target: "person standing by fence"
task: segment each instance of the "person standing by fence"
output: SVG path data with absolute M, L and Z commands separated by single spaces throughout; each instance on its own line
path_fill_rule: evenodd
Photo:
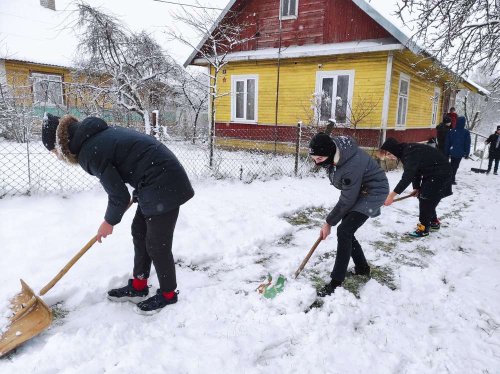
M 452 183 L 456 185 L 456 174 L 462 158 L 469 158 L 471 143 L 471 138 L 469 130 L 465 129 L 465 125 L 466 121 L 465 117 L 461 116 L 457 118 L 456 127 L 448 133 L 445 144 L 445 153 L 450 159 L 452 170 Z
M 496 132 L 488 137 L 485 143 L 490 145 L 489 150 L 489 159 L 487 173 L 490 174 L 493 163 L 495 161 L 494 170 L 494 175 L 498 175 L 498 168 L 500 160 L 500 125 L 496 127 Z
M 131 197 L 126 184 L 132 186 L 135 190 L 133 195 L 138 205 L 132 224 L 132 234 L 135 253 L 134 259 L 133 276 L 126 286 L 108 291 L 108 298 L 113 301 L 127 301 L 138 302 L 136 312 L 143 314 L 151 314 L 159 311 L 167 305 L 177 302 L 175 265 L 172 250 L 173 235 L 179 212 L 179 207 L 195 195 L 184 169 L 173 153 L 164 145 L 153 137 L 127 128 L 116 126 L 109 127 L 104 120 L 94 117 L 89 117 L 80 122 L 72 116 L 57 117 L 46 113 L 42 130 L 42 139 L 44 146 L 61 160 L 74 165 L 78 164 L 88 173 L 97 177 L 108 195 L 108 202 L 104 219 L 97 231 L 97 238 L 99 242 L 113 233 L 113 226 L 119 223 L 129 204 Z M 152 262 L 155 266 L 160 287 L 155 296 L 146 299 L 149 292 L 147 284 Z
M 446 155 L 445 145 L 446 139 L 448 134 L 451 129 L 451 119 L 448 115 L 444 115 L 443 117 L 443 121 L 436 127 L 436 131 L 437 147 L 442 153 Z

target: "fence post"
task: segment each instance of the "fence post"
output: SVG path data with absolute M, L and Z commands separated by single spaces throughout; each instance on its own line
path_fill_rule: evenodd
M 300 120 L 297 124 L 296 136 L 296 140 L 295 159 L 295 166 L 294 170 L 295 172 L 295 176 L 297 176 L 298 172 L 298 165 L 300 149 L 301 135 L 301 122 Z
M 27 132 L 26 126 L 23 126 L 23 130 L 25 142 L 26 142 L 27 158 L 28 179 L 28 195 L 32 194 L 31 193 L 31 177 L 30 158 L 29 139 Z

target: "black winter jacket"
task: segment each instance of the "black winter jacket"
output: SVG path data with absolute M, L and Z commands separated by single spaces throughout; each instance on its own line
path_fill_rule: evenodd
M 487 144 L 490 144 L 489 151 L 489 158 L 495 159 L 496 158 L 500 158 L 500 145 L 499 143 L 497 148 L 497 142 L 500 135 L 499 135 L 495 133 L 491 135 L 490 135 L 486 141 Z
M 130 195 L 126 185 L 132 186 L 137 192 L 139 205 L 145 217 L 160 215 L 178 207 L 194 196 L 194 192 L 184 169 L 174 154 L 164 145 L 153 137 L 130 129 L 117 126 L 110 127 L 100 118 L 90 117 L 78 123 L 72 124 L 69 128 L 69 151 L 75 155 L 81 167 L 88 173 L 97 177 L 108 195 L 108 204 L 105 219 L 109 224 L 114 225 L 120 222 L 130 200 Z
M 446 157 L 438 150 L 425 144 L 411 143 L 400 143 L 400 155 L 392 153 L 399 158 L 403 164 L 404 169 L 402 177 L 400 181 L 394 189 L 397 194 L 401 194 L 411 183 L 414 189 L 420 189 L 420 198 L 433 200 L 443 198 L 451 195 L 452 172 L 451 167 Z

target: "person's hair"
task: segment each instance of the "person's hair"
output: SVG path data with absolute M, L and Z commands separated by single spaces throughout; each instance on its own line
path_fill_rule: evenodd
M 455 107 L 451 107 L 450 110 L 451 113 L 452 111 L 455 112 L 456 111 Z

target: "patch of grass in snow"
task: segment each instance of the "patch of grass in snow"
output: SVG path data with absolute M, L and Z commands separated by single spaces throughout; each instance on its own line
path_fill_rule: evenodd
M 392 241 L 386 241 L 378 240 L 370 243 L 376 248 L 374 249 L 380 250 L 387 253 L 393 252 L 393 251 L 396 247 L 396 243 Z
M 387 286 L 389 289 L 394 290 L 397 288 L 394 281 L 394 277 L 393 272 L 390 268 L 386 267 L 376 267 L 372 265 L 371 268 L 371 276 L 365 276 L 355 275 L 347 277 L 343 283 L 342 287 L 354 294 L 359 299 L 360 289 L 371 279 L 373 279 L 382 285 Z
M 440 221 L 445 220 L 449 218 L 461 218 L 462 216 L 462 214 L 461 214 L 466 208 L 470 207 L 470 204 L 466 202 L 461 202 L 459 206 L 455 209 L 449 212 L 445 213 L 440 216 Z
M 417 245 L 414 251 L 423 256 L 431 256 L 435 254 L 434 252 L 424 245 Z
M 286 221 L 292 225 L 297 226 L 305 226 L 311 228 L 316 226 L 320 226 L 324 221 L 328 213 L 327 209 L 323 207 L 309 207 L 302 210 L 297 211 L 289 215 L 282 216 Z
M 395 240 L 397 242 L 402 242 L 406 243 L 411 242 L 415 239 L 405 234 L 401 234 L 396 232 L 384 232 L 383 234 L 391 239 Z
M 400 254 L 395 258 L 395 262 L 396 262 L 403 265 L 413 267 L 426 268 L 428 265 L 423 259 L 415 257 L 408 256 L 404 254 Z
M 58 302 L 52 306 L 51 307 L 53 318 L 55 324 L 61 324 L 63 319 L 69 314 L 69 311 L 63 307 L 63 303 L 62 302 Z
M 289 246 L 291 242 L 292 242 L 294 238 L 293 234 L 286 234 L 279 239 L 276 244 L 279 246 Z

